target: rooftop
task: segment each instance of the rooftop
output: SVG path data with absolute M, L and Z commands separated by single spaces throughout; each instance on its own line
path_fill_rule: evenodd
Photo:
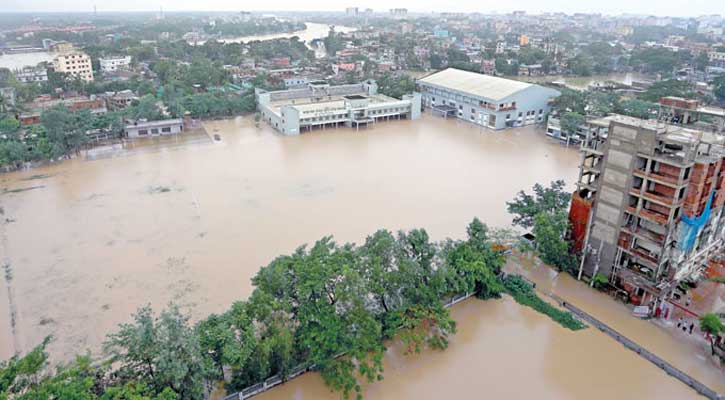
M 474 95 L 495 100 L 503 99 L 511 95 L 535 85 L 529 83 L 497 77 L 451 68 L 446 69 L 432 74 L 420 79 L 418 81 L 435 85 L 447 87 L 462 92 L 470 93 Z

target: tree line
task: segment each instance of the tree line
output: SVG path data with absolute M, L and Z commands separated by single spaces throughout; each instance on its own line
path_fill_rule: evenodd
M 324 237 L 311 246 L 301 246 L 291 254 L 278 257 L 258 272 L 252 280 L 255 289 L 247 300 L 235 302 L 226 312 L 211 315 L 193 325 L 179 307 L 171 305 L 158 315 L 148 306 L 138 309 L 131 322 L 120 325 L 119 330 L 108 336 L 104 346 L 105 359 L 94 362 L 86 355 L 58 368 L 53 374 L 46 373 L 48 339 L 24 357 L 17 357 L 0 364 L 0 399 L 36 399 L 41 398 L 110 399 L 202 399 L 216 382 L 224 381 L 228 392 L 234 392 L 274 375 L 286 378 L 295 366 L 315 367 L 331 389 L 361 398 L 361 383 L 383 380 L 382 362 L 388 341 L 401 341 L 407 353 L 417 353 L 424 347 L 444 350 L 457 327 L 442 300 L 461 293 L 475 293 L 481 299 L 497 298 L 507 291 L 518 301 L 543 312 L 571 330 L 584 327 L 565 313 L 540 300 L 529 285 L 516 278 L 502 276 L 501 269 L 505 261 L 504 248 L 492 240 L 492 230 L 475 218 L 468 226 L 466 239 L 432 242 L 424 229 L 397 232 L 380 230 L 367 237 L 362 244 L 338 244 L 330 237 Z

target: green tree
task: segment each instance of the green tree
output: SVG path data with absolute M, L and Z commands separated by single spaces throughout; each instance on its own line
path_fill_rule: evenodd
M 111 355 L 111 361 L 118 364 L 122 374 L 148 384 L 157 395 L 169 388 L 177 394 L 180 400 L 193 400 L 203 398 L 203 377 L 204 373 L 198 340 L 188 322 L 188 317 L 183 315 L 175 304 L 171 306 L 156 317 L 149 306 L 140 308 L 134 316 L 134 323 L 121 324 L 119 331 L 110 335 L 104 346 L 105 351 Z
M 586 121 L 585 117 L 583 115 L 573 112 L 567 112 L 560 116 L 560 122 L 561 130 L 569 136 L 576 135 L 580 128 Z
M 642 100 L 653 102 L 658 102 L 660 98 L 670 96 L 686 98 L 691 98 L 695 96 L 695 93 L 690 82 L 682 81 L 672 79 L 658 82 L 655 83 L 644 92 L 637 96 Z
M 561 270 L 570 270 L 576 266 L 576 258 L 569 252 L 570 244 L 564 237 L 568 229 L 568 218 L 566 213 L 560 211 L 555 213 L 541 212 L 535 216 L 534 221 L 533 233 L 536 241 L 536 248 L 542 260 L 546 263 L 555 266 Z
M 715 353 L 714 341 L 718 334 L 725 331 L 725 327 L 720 319 L 716 314 L 712 313 L 708 313 L 701 315 L 699 319 L 700 323 L 700 331 L 707 333 L 711 346 L 711 351 L 714 356 Z
M 537 183 L 533 187 L 533 195 L 525 193 L 522 189 L 512 201 L 507 203 L 508 212 L 514 215 L 513 223 L 524 228 L 530 228 L 534 226 L 534 220 L 535 216 L 541 213 L 546 213 L 551 214 L 565 211 L 571 198 L 570 194 L 564 191 L 565 183 L 563 180 L 551 181 L 549 188 Z

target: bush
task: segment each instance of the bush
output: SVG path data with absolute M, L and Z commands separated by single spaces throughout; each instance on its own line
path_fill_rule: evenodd
M 508 275 L 503 279 L 503 283 L 506 290 L 519 304 L 530 307 L 537 311 L 546 315 L 564 327 L 574 331 L 586 328 L 586 326 L 574 318 L 570 312 L 563 311 L 542 300 L 534 291 L 531 285 L 525 279 L 518 275 Z

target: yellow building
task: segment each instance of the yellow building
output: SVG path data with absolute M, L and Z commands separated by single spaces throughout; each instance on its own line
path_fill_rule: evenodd
M 93 81 L 93 73 L 91 59 L 87 54 L 75 51 L 77 52 L 71 52 L 58 55 L 53 61 L 55 72 L 64 72 L 77 77 L 87 82 Z
M 51 50 L 58 53 L 62 53 L 71 52 L 74 50 L 74 46 L 72 43 L 64 41 L 60 41 L 62 42 L 57 42 L 51 45 Z
M 525 46 L 529 44 L 529 37 L 526 35 L 522 34 L 521 36 L 520 34 L 520 41 L 519 45 L 521 46 Z

